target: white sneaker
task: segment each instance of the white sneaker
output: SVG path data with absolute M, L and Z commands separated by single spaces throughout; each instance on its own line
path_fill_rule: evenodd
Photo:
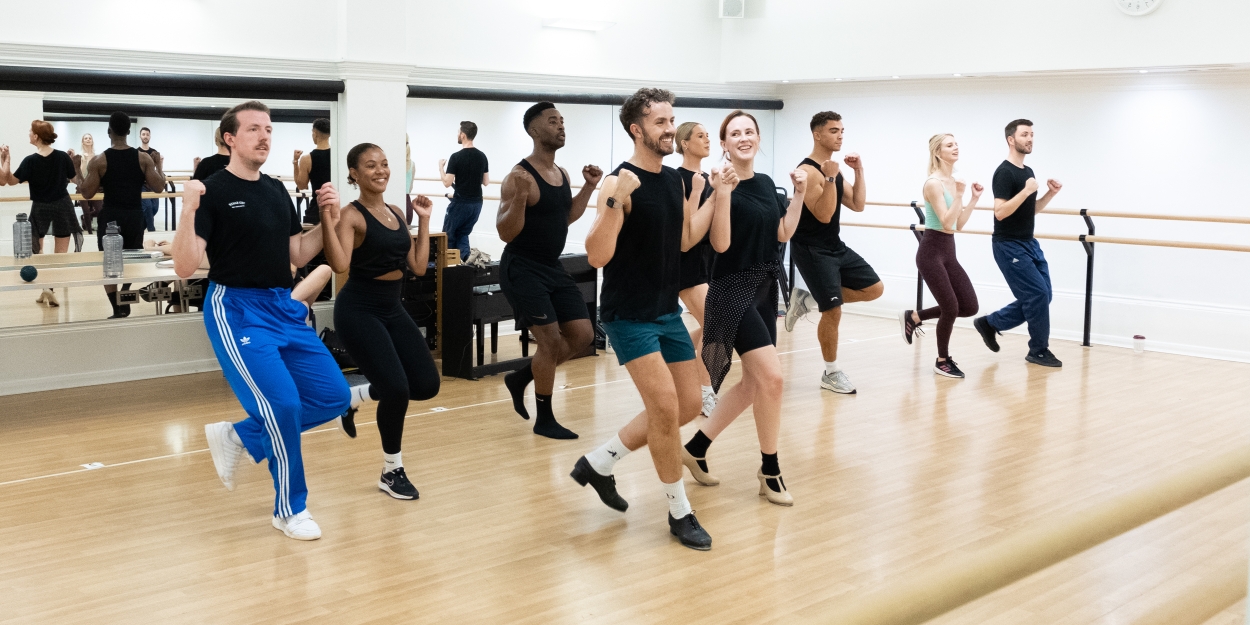
M 245 453 L 245 448 L 234 440 L 233 431 L 233 426 L 230 422 L 225 421 L 205 425 L 205 433 L 212 459 L 219 477 L 229 492 L 235 489 L 234 479 L 235 469 L 240 459 Z
M 702 408 L 701 415 L 709 417 L 717 404 L 718 398 L 715 392 L 704 392 L 702 399 Z
M 790 299 L 790 304 L 786 311 L 785 320 L 785 328 L 787 332 L 792 332 L 798 320 L 812 310 L 808 304 L 811 297 L 807 291 L 798 287 L 794 287 L 791 292 Z
M 319 539 L 322 535 L 318 524 L 313 520 L 309 511 L 306 509 L 301 512 L 285 518 L 275 516 L 272 520 L 273 527 L 281 531 L 289 538 L 308 541 Z
M 831 374 L 826 373 L 822 375 L 821 384 L 822 388 L 841 394 L 856 394 L 856 389 L 847 376 L 843 371 L 839 370 Z

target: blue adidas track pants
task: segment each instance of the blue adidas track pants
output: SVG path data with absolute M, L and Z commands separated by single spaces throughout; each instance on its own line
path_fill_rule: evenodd
M 288 289 L 254 289 L 230 287 L 211 282 L 205 298 L 204 317 L 207 333 L 226 378 L 249 417 L 233 425 L 235 430 L 255 462 L 267 459 L 276 492 L 274 515 L 285 517 L 305 511 L 307 494 L 301 454 L 301 432 L 332 420 L 346 411 L 350 403 L 350 392 L 340 369 L 313 329 L 305 324 L 307 309 L 301 302 L 292 300 Z

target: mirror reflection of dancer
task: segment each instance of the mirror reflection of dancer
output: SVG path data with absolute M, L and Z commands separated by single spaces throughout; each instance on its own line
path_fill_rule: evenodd
M 929 177 L 922 188 L 925 201 L 925 228 L 916 255 L 916 264 L 921 276 L 938 304 L 922 311 L 904 310 L 899 316 L 903 337 L 908 344 L 912 343 L 913 333 L 922 320 L 938 318 L 937 331 L 938 356 L 934 366 L 934 373 L 947 377 L 963 379 L 964 375 L 949 354 L 949 342 L 956 317 L 971 317 L 978 311 L 978 300 L 971 281 L 957 259 L 953 233 L 962 229 L 972 214 L 983 190 L 982 185 L 973 182 L 971 198 L 967 205 L 962 204 L 966 183 L 953 177 L 953 168 L 959 157 L 959 147 L 952 134 L 937 134 L 929 140 Z
M 698 325 L 691 335 L 697 354 L 702 344 L 703 328 L 705 321 L 705 303 L 712 266 L 715 256 L 709 237 L 706 236 L 693 247 L 681 254 L 681 276 L 679 297 Z M 691 201 L 693 178 L 697 175 L 703 179 L 703 190 L 695 199 L 700 207 L 711 199 L 714 189 L 708 175 L 702 171 L 700 162 L 710 154 L 710 139 L 704 127 L 696 122 L 686 122 L 677 127 L 675 139 L 675 151 L 683 156 L 683 164 L 676 169 L 682 177 L 686 202 Z M 709 416 L 717 403 L 717 396 L 711 384 L 711 380 L 701 358 L 696 357 L 702 393 L 702 415 Z
M 777 505 L 794 505 L 779 469 L 778 446 L 784 378 L 776 348 L 778 283 L 781 272 L 777 243 L 791 239 L 804 207 L 807 173 L 799 168 L 789 174 L 795 191 L 788 204 L 777 193 L 772 178 L 753 169 L 761 138 L 755 117 L 739 109 L 730 113 L 720 127 L 721 146 L 729 160 L 717 181 L 716 195 L 729 197 L 729 210 L 717 210 L 711 226 L 711 242 L 718 254 L 707 293 L 707 321 L 704 332 L 702 357 L 717 392 L 730 369 L 733 351 L 738 351 L 743 371 L 742 379 L 722 395 L 711 415 L 684 447 L 683 460 L 697 481 L 705 485 L 719 484 L 719 480 L 709 474 L 705 456 L 713 440 L 750 406 L 753 411 L 763 461 L 757 475 L 760 496 Z
M 236 465 L 245 452 L 255 461 L 267 460 L 276 492 L 271 525 L 295 540 L 315 540 L 322 532 L 307 509 L 300 433 L 340 417 L 351 405 L 351 393 L 336 362 L 306 321 L 307 306 L 291 298 L 292 265 L 303 266 L 322 249 L 320 225 L 305 233 L 290 195 L 281 182 L 259 172 L 269 155 L 273 131 L 268 106 L 251 100 L 230 109 L 221 120 L 222 135 L 232 152 L 229 166 L 206 181 L 189 181 L 184 185 L 182 214 L 172 247 L 175 270 L 183 279 L 193 275 L 206 253 L 211 264 L 204 316 L 206 331 L 229 384 L 249 417 L 237 423 L 221 422 L 204 426 L 216 472 L 228 490 L 233 490 Z M 320 189 L 319 202 L 337 206 L 338 196 L 331 184 Z
M 678 301 L 681 251 L 691 249 L 706 233 L 714 204 L 694 213 L 695 202 L 683 202 L 682 176 L 662 163 L 663 157 L 674 152 L 673 94 L 663 89 L 644 88 L 627 98 L 620 110 L 620 121 L 635 142 L 634 154 L 607 177 L 599 195 L 598 215 L 585 241 L 590 265 L 603 268 L 601 319 L 619 363 L 626 367 L 643 401 L 644 410 L 601 447 L 579 458 L 570 476 L 583 487 L 589 483 L 606 505 L 623 512 L 629 504 L 618 494 L 612 472 L 615 463 L 632 451 L 648 445 L 669 506 L 668 521 L 670 532 L 686 547 L 709 551 L 712 541 L 695 516 L 684 490 L 679 427 L 700 414 L 699 384 L 693 344 L 683 322 Z M 699 198 L 702 191 L 702 177 L 694 177 L 691 198 Z
M 419 276 L 426 274 L 429 256 L 429 220 L 432 203 L 425 196 L 418 196 L 413 206 L 419 218 L 419 232 L 414 242 L 400 209 L 382 199 L 392 173 L 384 151 L 372 143 L 363 143 L 352 148 L 347 154 L 348 182 L 360 188 L 359 199 L 340 209 L 337 204 L 320 204 L 324 255 L 337 273 L 349 272 L 349 278 L 335 300 L 335 327 L 346 350 L 370 384 L 352 388 L 354 405 L 366 397 L 377 400 L 377 424 L 383 447 L 383 471 L 378 483 L 379 489 L 396 499 L 415 500 L 420 495 L 405 473 L 401 450 L 405 417 L 410 400 L 425 401 L 438 394 L 441 378 L 418 326 L 402 306 L 401 299 L 405 267 Z M 355 438 L 354 407 L 342 419 L 343 432 Z
M 504 377 L 516 411 L 525 419 L 530 418 L 524 403 L 524 392 L 530 381 L 534 381 L 537 415 L 533 429 L 535 434 L 555 439 L 575 439 L 578 435 L 558 424 L 553 412 L 552 397 L 556 367 L 589 347 L 594 338 L 588 310 L 578 286 L 558 260 L 565 246 L 569 226 L 582 217 L 603 173 L 598 166 L 586 165 L 581 171 L 584 183 L 577 196 L 572 196 L 568 173 L 555 163 L 555 152 L 565 145 L 564 118 L 551 102 L 541 102 L 529 108 L 523 116 L 523 126 L 533 141 L 533 152 L 513 168 L 503 181 L 497 223 L 498 235 L 506 244 L 500 263 L 500 287 L 513 309 L 517 326 L 531 331 L 539 344 L 530 363 Z

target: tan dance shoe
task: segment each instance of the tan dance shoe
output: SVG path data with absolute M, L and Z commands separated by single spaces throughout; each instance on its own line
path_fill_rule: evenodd
M 705 486 L 714 486 L 719 484 L 720 480 L 707 472 L 699 465 L 699 461 L 707 461 L 703 458 L 695 458 L 682 446 L 681 451 L 682 463 L 690 472 L 696 481 Z
M 783 478 L 779 475 L 775 476 L 765 476 L 761 471 L 757 472 L 757 477 L 760 483 L 760 487 L 759 496 L 765 497 L 770 503 L 783 506 L 792 506 L 794 501 L 785 486 Z M 780 491 L 773 490 L 773 486 L 779 487 Z

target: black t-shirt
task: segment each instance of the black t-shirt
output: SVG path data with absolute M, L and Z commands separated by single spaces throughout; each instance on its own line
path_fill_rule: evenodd
M 455 175 L 454 190 L 454 197 L 460 199 L 482 199 L 482 183 L 483 175 L 489 171 L 487 158 L 485 154 L 476 148 L 465 148 L 451 155 L 446 167 L 446 173 Z
M 52 202 L 68 197 L 67 185 L 76 175 L 74 163 L 66 152 L 54 149 L 47 157 L 36 153 L 25 157 L 13 174 L 20 182 L 29 183 L 29 198 L 35 202 Z
M 684 214 L 682 181 L 677 171 L 665 165 L 659 173 L 648 172 L 625 161 L 611 175 L 616 175 L 623 168 L 628 168 L 638 176 L 641 185 L 630 195 L 630 210 L 619 233 L 613 257 L 603 268 L 600 316 L 603 321 L 627 320 L 638 321 L 653 321 L 662 316 L 679 311 L 680 259 Z
M 1026 198 L 1014 212 L 1003 220 L 994 219 L 993 237 L 1002 239 L 1033 240 L 1036 209 L 1036 192 Z M 1010 200 L 1023 190 L 1028 179 L 1035 177 L 1033 170 L 1027 166 L 1020 168 L 1005 159 L 994 174 L 992 185 L 993 194 L 996 199 Z
M 230 159 L 230 155 L 214 154 L 214 155 L 201 159 L 193 174 L 192 179 L 196 180 L 205 181 L 215 173 L 224 169 L 228 166 Z
M 752 178 L 741 181 L 731 194 L 730 203 L 731 235 L 730 245 L 726 251 L 718 255 L 711 274 L 713 279 L 746 270 L 758 264 L 778 260 L 778 229 L 787 209 L 769 176 L 757 172 Z
M 840 252 L 845 247 L 840 238 L 840 217 L 842 212 L 845 188 L 843 174 L 839 172 L 833 183 L 825 182 L 825 193 L 831 192 L 831 186 L 836 189 L 837 205 L 829 222 L 823 223 L 819 221 L 809 207 L 805 204 L 792 239 L 794 242 L 809 246 L 817 246 Z M 799 164 L 813 166 L 819 173 L 821 170 L 820 164 L 809 158 L 806 158 Z
M 209 280 L 225 286 L 245 288 L 290 288 L 293 283 L 290 268 L 290 237 L 303 231 L 300 220 L 290 196 L 282 182 L 263 174 L 256 182 L 240 179 L 227 169 L 205 181 L 206 189 L 195 217 L 195 233 L 207 241 L 206 252 L 210 261 Z

